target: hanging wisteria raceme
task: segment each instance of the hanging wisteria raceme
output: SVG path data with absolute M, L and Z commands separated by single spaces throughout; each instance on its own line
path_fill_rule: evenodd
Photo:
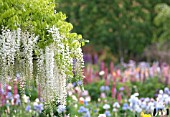
M 77 73 L 78 75 L 79 73 L 80 77 L 81 78 L 84 78 L 83 74 L 82 69 L 84 66 L 84 62 L 83 58 L 82 49 L 80 47 L 78 48 L 74 51 L 74 53 L 76 56 L 74 57 L 79 59 L 76 59 L 76 61 L 75 65 L 76 63 L 75 67 L 76 69 L 75 70 Z M 81 80 L 82 80 L 82 79 L 79 79 Z
M 47 31 L 51 34 L 54 42 L 43 49 L 36 46 L 39 37 L 26 31 L 22 31 L 19 27 L 17 30 L 11 31 L 7 29 L 3 28 L 0 37 L 0 60 L 2 69 L 0 71 L 0 82 L 6 83 L 9 77 L 13 79 L 18 72 L 21 76 L 23 82 L 28 83 L 27 85 L 30 86 L 35 80 L 37 84 L 40 88 L 39 93 L 44 100 L 48 103 L 56 98 L 57 98 L 57 104 L 58 102 L 62 105 L 66 105 L 66 98 L 67 94 L 66 87 L 66 83 L 68 79 L 73 78 L 73 58 L 76 59 L 76 63 L 75 68 L 76 74 L 82 75 L 82 67 L 84 64 L 82 51 L 80 46 L 74 47 L 68 45 L 73 42 L 69 40 L 64 36 L 59 34 L 59 29 L 54 26 Z M 37 53 L 39 54 L 35 54 L 35 50 Z M 35 72 L 32 71 L 35 70 Z
M 0 55 L 1 67 L 2 69 L 0 70 L 1 76 L 0 81 L 4 83 L 11 79 L 13 79 L 15 78 L 15 75 L 18 71 L 18 73 L 22 73 L 23 77 L 24 78 L 29 77 L 30 80 L 28 81 L 31 81 L 33 74 L 33 52 L 34 49 L 38 38 L 34 35 L 29 33 L 30 32 L 21 32 L 21 29 L 18 28 L 17 30 L 11 31 L 7 29 L 3 28 L 2 30 L 2 34 L 0 36 Z M 6 79 L 9 78 L 11 78 L 10 79 Z
M 82 67 L 84 64 L 82 51 L 80 46 L 77 50 L 76 48 L 76 50 L 68 46 L 69 44 L 69 40 L 63 36 L 59 34 L 58 28 L 54 27 L 54 26 L 48 30 L 48 32 L 52 34 L 52 36 L 54 43 L 49 46 L 46 47 L 44 53 L 41 49 L 40 54 L 40 55 L 37 61 L 38 67 L 38 74 L 42 75 L 41 76 L 40 78 L 37 83 L 41 84 L 41 87 L 43 87 L 41 91 L 42 95 L 47 96 L 43 98 L 48 102 L 56 97 L 57 97 L 57 102 L 60 102 L 60 104 L 65 105 L 66 103 L 66 98 L 67 94 L 66 87 L 66 80 L 73 77 L 72 69 L 73 63 L 73 58 L 77 58 L 75 59 L 79 62 L 76 63 L 76 70 L 77 74 L 82 75 Z M 42 83 L 41 82 L 44 80 L 45 78 L 46 83 Z M 45 65 L 43 65 L 44 61 L 45 59 Z M 41 78 L 42 77 L 44 77 L 44 79 Z M 74 51 L 75 53 L 71 52 Z M 44 66 L 44 70 L 43 68 Z

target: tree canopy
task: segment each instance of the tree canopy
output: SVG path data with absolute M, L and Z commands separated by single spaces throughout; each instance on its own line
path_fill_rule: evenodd
M 71 42 L 76 39 L 80 39 L 82 38 L 81 35 L 77 35 L 76 33 L 70 33 L 70 32 L 73 28 L 72 24 L 65 21 L 66 17 L 66 15 L 61 12 L 58 12 L 54 13 L 54 9 L 56 6 L 53 1 L 54 0 L 30 0 L 32 1 L 26 0 L 0 0 L 0 27 L 2 27 L 3 26 L 12 30 L 17 28 L 19 27 L 23 29 L 21 30 L 26 30 L 35 33 L 35 35 L 39 35 L 40 37 L 40 39 L 38 45 L 41 47 L 43 47 L 50 44 L 52 41 L 51 35 L 49 34 L 48 34 L 47 30 L 53 26 L 55 26 L 58 28 L 59 28 L 60 33 L 70 40 L 69 41 Z
M 163 41 L 169 42 L 169 48 L 170 46 L 170 6 L 169 6 L 166 4 L 161 3 L 163 4 L 159 4 L 155 7 L 157 14 L 157 15 L 154 20 L 154 22 L 158 28 L 157 27 L 157 31 L 153 34 L 155 34 L 155 40 L 153 41 L 165 42 Z
M 123 57 L 127 58 L 131 57 L 140 57 L 136 55 L 140 55 L 143 52 L 144 48 L 152 43 L 153 35 L 156 29 L 155 24 L 154 26 L 153 20 L 156 14 L 154 8 L 156 4 L 163 2 L 170 4 L 170 0 L 106 0 L 108 1 L 102 0 L 77 0 L 76 2 L 73 0 L 66 0 L 60 2 L 60 9 L 68 15 L 68 20 L 75 25 L 74 31 L 75 31 L 84 35 L 84 38 L 89 39 L 91 43 L 95 45 L 94 47 L 98 47 L 99 48 L 103 46 L 109 46 L 114 54 L 118 57 Z

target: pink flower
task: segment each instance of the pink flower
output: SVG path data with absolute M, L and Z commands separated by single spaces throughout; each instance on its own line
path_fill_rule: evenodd
M 14 84 L 14 96 L 18 94 L 17 81 L 15 81 Z
M 105 93 L 101 93 L 100 97 L 102 98 L 106 98 L 106 94 Z
M 113 85 L 112 90 L 112 98 L 115 98 L 116 96 L 116 87 L 117 86 Z
M 122 99 L 121 93 L 118 93 L 117 98 L 118 102 L 121 103 Z
M 114 66 L 112 61 L 110 64 L 110 74 L 112 74 L 114 70 Z

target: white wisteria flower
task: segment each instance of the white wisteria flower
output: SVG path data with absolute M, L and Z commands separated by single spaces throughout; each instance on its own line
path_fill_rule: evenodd
M 76 73 L 83 78 L 83 74 L 82 69 L 84 66 L 83 55 L 82 51 L 81 46 L 73 47 L 69 46 L 72 42 L 63 35 L 61 35 L 59 29 L 54 26 L 46 30 L 51 34 L 54 42 L 50 44 L 42 49 L 37 46 L 37 43 L 39 39 L 39 35 L 36 35 L 25 30 L 25 32 L 19 28 L 16 30 L 11 31 L 11 30 L 4 28 L 1 29 L 0 40 L 0 61 L 2 64 L 0 65 L 2 69 L 0 69 L 0 82 L 4 83 L 3 85 L 4 87 L 9 75 L 12 80 L 16 78 L 15 74 L 16 71 L 21 74 L 20 78 L 24 85 L 28 80 L 28 89 L 30 89 L 33 78 L 35 75 L 37 86 L 40 86 L 40 93 L 42 97 L 47 103 L 57 97 L 57 101 L 62 105 L 66 105 L 67 88 L 66 85 L 68 78 L 73 78 L 72 68 L 73 66 L 73 58 L 77 60 L 75 67 Z M 24 87 L 22 87 L 21 90 L 24 95 Z M 79 41 L 75 39 L 79 45 L 80 45 Z M 34 66 L 36 73 L 33 72 Z M 34 56 L 36 56 L 35 61 L 34 63 Z M 35 52 L 39 54 L 34 55 Z

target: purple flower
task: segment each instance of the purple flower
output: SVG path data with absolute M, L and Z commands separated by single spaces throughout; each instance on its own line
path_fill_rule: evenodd
M 82 81 L 80 79 L 77 83 L 78 85 L 82 85 Z
M 43 108 L 43 104 L 40 104 L 34 103 L 34 110 L 40 113 L 42 112 Z
M 84 62 L 87 63 L 88 59 L 87 61 L 88 58 L 86 54 L 84 54 L 83 57 Z
M 165 87 L 164 89 L 164 93 L 169 94 L 169 92 L 170 92 L 168 87 Z
M 92 56 L 89 54 L 84 54 L 83 57 L 85 63 L 92 63 Z
M 82 105 L 78 111 L 78 113 L 85 113 L 89 110 L 83 106 Z
M 87 54 L 87 59 L 88 61 L 86 62 L 92 63 L 92 58 L 91 54 Z
M 94 64 L 97 64 L 98 62 L 98 55 L 96 53 L 94 56 Z
M 26 109 L 24 110 L 29 111 L 30 111 L 31 107 L 30 105 L 27 105 Z
M 100 89 L 101 92 L 105 91 L 105 86 L 101 86 Z
M 110 117 L 111 116 L 110 111 L 105 111 L 105 113 L 106 117 Z
M 77 84 L 76 82 L 75 82 L 72 83 L 75 88 Z
M 66 110 L 66 106 L 62 105 L 59 105 L 57 111 L 59 113 L 61 113 L 65 111 Z
M 21 100 L 20 99 L 16 99 L 16 105 L 20 105 L 21 104 Z
M 87 106 L 88 105 L 88 101 L 84 100 L 84 104 Z
M 91 117 L 90 114 L 90 112 L 88 110 L 83 117 Z
M 20 105 L 21 103 L 20 96 L 21 95 L 17 94 L 13 97 L 16 99 L 16 105 Z
M 146 99 L 142 97 L 142 98 L 139 99 L 142 101 L 144 101 Z
M 129 106 L 128 105 L 127 103 L 124 103 L 122 108 L 123 110 L 127 110 Z
M 13 99 L 12 92 L 8 92 L 6 98 L 12 100 Z
M 110 90 L 110 87 L 108 86 L 101 86 L 100 89 L 101 92 L 108 91 Z
M 109 86 L 105 86 L 105 91 L 109 91 L 110 90 Z
M 4 92 L 5 94 L 4 89 L 1 88 L 0 90 L 0 94 L 4 94 Z
M 88 109 L 83 106 L 82 105 L 78 111 L 78 113 L 84 113 L 84 116 L 82 117 L 90 117 L 90 113 Z
M 120 87 L 119 90 L 122 91 L 124 90 L 124 87 Z

